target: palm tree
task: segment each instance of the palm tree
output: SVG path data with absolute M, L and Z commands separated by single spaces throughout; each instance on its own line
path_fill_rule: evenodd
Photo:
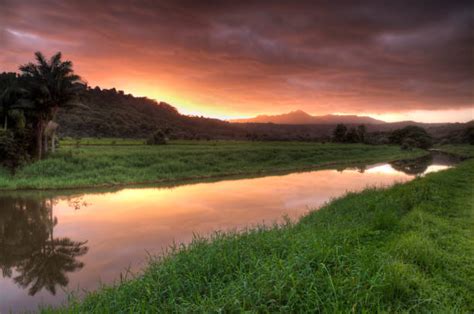
M 72 61 L 62 61 L 62 54 L 59 52 L 52 56 L 48 62 L 45 57 L 41 52 L 35 52 L 36 63 L 30 63 L 20 66 L 20 70 L 27 83 L 30 94 L 30 98 L 34 104 L 35 110 L 35 114 L 36 158 L 41 159 L 43 155 L 43 143 L 45 127 L 49 121 L 54 120 L 59 109 L 69 107 L 74 105 L 77 99 L 78 93 L 83 87 L 83 83 L 78 75 L 74 74 Z

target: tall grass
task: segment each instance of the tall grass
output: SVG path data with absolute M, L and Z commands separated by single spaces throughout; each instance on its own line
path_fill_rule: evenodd
M 0 189 L 30 188 L 34 189 L 117 185 L 127 183 L 146 183 L 184 179 L 243 174 L 253 174 L 281 170 L 294 170 L 333 164 L 345 164 L 357 162 L 372 162 L 420 156 L 425 153 L 419 150 L 408 152 L 394 146 L 373 146 L 358 144 L 329 144 L 290 142 L 270 142 L 192 141 L 182 142 L 178 141 L 162 146 L 130 145 L 63 145 L 57 153 L 44 160 L 26 166 L 18 171 L 15 176 L 11 176 L 5 171 L 0 171 Z
M 242 233 L 217 233 L 211 238 L 197 238 L 188 246 L 175 248 L 165 257 L 152 261 L 144 274 L 132 280 L 91 293 L 81 302 L 72 302 L 57 312 L 133 313 L 138 312 L 308 312 L 428 312 L 450 313 L 474 311 L 474 214 L 473 203 L 474 161 L 470 160 L 453 169 L 428 175 L 408 183 L 383 190 L 370 189 L 358 194 L 349 194 L 308 215 L 296 224 L 289 223 L 269 228 L 252 229 Z

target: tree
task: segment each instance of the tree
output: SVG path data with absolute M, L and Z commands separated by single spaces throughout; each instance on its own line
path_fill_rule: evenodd
M 351 128 L 346 134 L 345 139 L 344 141 L 350 143 L 356 143 L 360 141 L 359 135 L 357 130 L 355 128 Z
M 79 91 L 84 88 L 84 86 L 79 76 L 74 73 L 71 61 L 62 61 L 62 56 L 60 52 L 54 54 L 48 62 L 41 52 L 35 52 L 36 63 L 30 63 L 20 66 L 20 70 L 23 77 L 26 78 L 27 88 L 29 92 L 29 98 L 34 105 L 35 125 L 35 136 L 36 158 L 40 160 L 43 156 L 43 141 L 45 128 L 48 122 L 55 119 L 57 113 L 60 108 L 66 108 L 75 105 Z
M 426 149 L 432 146 L 432 138 L 426 131 L 426 130 L 418 126 L 407 126 L 401 129 L 394 130 L 389 137 L 390 143 L 396 144 L 403 145 L 404 148 L 416 147 Z
M 463 142 L 468 143 L 471 145 L 474 145 L 474 127 L 469 127 L 464 131 L 463 138 Z
M 366 132 L 367 134 L 365 125 L 362 124 L 357 127 L 357 131 L 358 137 L 360 142 L 364 143 L 365 142 Z
M 334 130 L 333 133 L 333 140 L 336 142 L 344 142 L 346 136 L 347 128 L 344 124 L 338 124 Z

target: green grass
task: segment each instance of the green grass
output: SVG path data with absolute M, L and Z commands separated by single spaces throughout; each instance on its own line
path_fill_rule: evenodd
M 107 139 L 92 142 L 100 145 L 62 145 L 58 152 L 46 159 L 23 167 L 13 177 L 4 170 L 0 170 L 0 189 L 45 189 L 116 185 L 134 183 L 152 183 L 177 180 L 215 177 L 231 175 L 268 173 L 273 171 L 296 170 L 335 165 L 384 161 L 407 158 L 424 155 L 424 150 L 402 151 L 399 147 L 386 145 L 374 146 L 359 144 L 332 144 L 289 142 L 245 142 L 223 141 L 179 141 L 161 146 L 133 145 L 107 145 Z
M 78 139 L 66 137 L 60 141 L 61 146 L 62 145 L 68 146 L 72 145 L 76 146 L 91 145 L 144 145 L 146 141 L 143 139 L 138 139 L 116 138 L 78 138 Z
M 308 215 L 295 224 L 253 229 L 240 233 L 215 234 L 211 239 L 196 238 L 189 246 L 173 249 L 166 257 L 151 261 L 146 271 L 137 278 L 91 293 L 81 302 L 71 302 L 69 306 L 55 311 L 62 312 L 126 313 L 147 312 L 285 312 L 425 312 L 450 313 L 474 311 L 474 213 L 473 204 L 474 160 L 469 160 L 452 169 L 431 174 L 408 183 L 383 190 L 369 189 L 357 194 L 349 194 Z
M 441 145 L 443 146 L 438 146 L 434 149 L 436 149 L 449 153 L 461 156 L 462 157 L 468 157 L 466 158 L 474 157 L 474 145 Z

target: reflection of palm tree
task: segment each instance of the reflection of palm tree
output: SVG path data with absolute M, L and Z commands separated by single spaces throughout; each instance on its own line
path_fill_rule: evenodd
M 64 286 L 68 284 L 67 273 L 80 269 L 85 265 L 75 259 L 85 254 L 88 250 L 85 242 L 75 242 L 68 238 L 55 239 L 53 231 L 57 221 L 53 214 L 53 200 L 41 200 L 6 197 L 0 197 L 0 268 L 4 277 L 11 277 L 13 267 L 20 274 L 14 278 L 15 282 L 25 289 L 30 287 L 28 292 L 32 295 L 44 288 L 54 294 L 56 290 L 56 285 Z
M 84 244 L 88 241 L 82 242 L 74 242 L 67 238 L 56 239 L 48 240 L 42 248 L 34 253 L 30 258 L 21 263 L 18 267 L 19 276 L 15 277 L 15 281 L 24 288 L 30 286 L 29 291 L 29 295 L 34 295 L 44 287 L 54 295 L 56 291 L 56 285 L 65 286 L 69 283 L 66 273 L 80 269 L 85 265 L 81 262 L 77 262 L 76 258 L 87 253 L 88 249 Z
M 30 206 L 28 206 L 28 201 L 20 198 L 6 197 L 0 198 L 1 209 L 0 212 L 0 267 L 3 277 L 10 277 L 12 273 L 12 269 L 21 261 L 30 256 L 33 244 L 33 239 L 38 239 L 39 235 L 34 232 L 34 228 L 30 225 L 33 220 L 29 217 L 35 210 Z M 24 210 L 27 208 L 31 209 L 28 211 Z

